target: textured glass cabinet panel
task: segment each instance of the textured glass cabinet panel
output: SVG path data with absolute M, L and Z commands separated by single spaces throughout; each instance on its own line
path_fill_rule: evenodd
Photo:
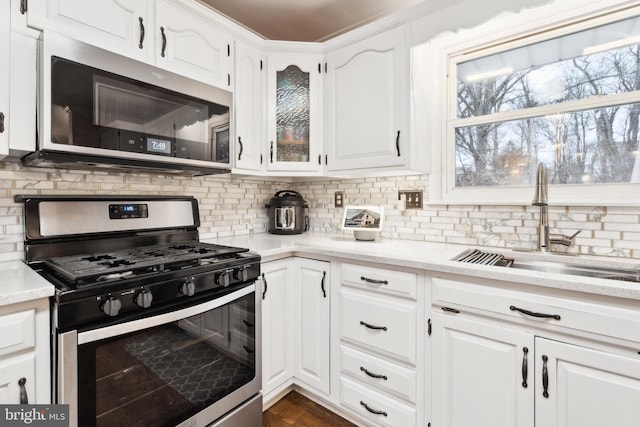
M 276 78 L 276 160 L 284 162 L 309 162 L 310 152 L 310 76 L 308 72 L 303 72 L 298 66 L 291 65 L 281 71 L 277 71 Z

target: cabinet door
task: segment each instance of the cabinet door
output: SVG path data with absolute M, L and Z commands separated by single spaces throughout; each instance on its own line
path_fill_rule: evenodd
M 266 395 L 277 387 L 293 378 L 293 360 L 292 343 L 293 319 L 291 307 L 292 296 L 290 290 L 290 273 L 289 260 L 266 263 L 262 265 L 263 294 L 262 307 L 262 348 L 263 362 L 262 366 L 263 394 Z
M 264 76 L 266 72 L 263 55 L 260 50 L 237 40 L 235 56 L 235 85 L 234 89 L 235 135 L 236 149 L 235 168 L 244 171 L 258 171 L 262 170 L 263 158 L 262 148 L 265 140 L 264 135 L 265 125 L 263 113 L 264 87 Z
M 0 160 L 8 155 L 9 149 L 8 123 L 9 109 L 10 73 L 10 67 L 11 61 L 0 61 Z M 9 2 L 3 2 L 0 6 L 0 52 L 10 52 L 10 6 Z
M 153 46 L 152 34 L 153 30 L 153 23 L 149 22 L 148 0 L 51 0 L 47 1 L 28 2 L 28 21 L 31 26 L 44 29 L 51 29 L 65 35 L 105 49 L 144 61 L 147 61 L 147 46 Z
M 404 39 L 404 27 L 400 27 L 338 50 L 327 55 L 326 96 L 325 108 L 326 122 L 327 171 L 331 171 L 400 166 L 405 164 L 409 142 L 409 136 L 405 123 L 406 112 L 405 103 L 405 73 L 407 58 Z
M 434 312 L 432 319 L 433 328 L 432 333 L 432 393 L 433 425 L 448 427 L 465 427 L 479 424 L 494 427 L 534 427 L 534 380 L 533 374 L 534 336 L 510 329 Z
M 268 125 L 268 150 L 267 169 L 277 171 L 289 171 L 322 172 L 322 165 L 320 123 L 322 123 L 321 112 L 320 75 L 321 56 L 313 54 L 281 54 L 275 53 L 268 56 L 268 105 L 267 109 Z
M 231 78 L 230 71 L 232 38 L 212 23 L 205 20 L 195 13 L 166 2 L 159 1 L 156 5 L 155 15 L 156 35 L 155 64 L 163 68 L 222 88 L 231 89 Z
M 640 358 L 635 352 L 628 357 L 536 337 L 536 352 L 535 414 L 537 426 L 579 427 L 600 427 L 605 426 L 628 427 L 637 426 L 640 419 Z M 548 382 L 545 395 L 545 378 Z
M 325 394 L 330 394 L 330 349 L 329 342 L 330 320 L 330 263 L 322 261 L 299 258 L 296 261 L 296 278 L 293 282 L 295 291 L 294 303 L 295 315 L 294 323 L 297 329 L 296 334 L 297 339 L 294 358 L 295 362 L 295 378 Z
M 24 388 L 29 403 L 36 403 L 35 386 L 36 368 L 35 353 L 28 353 L 23 355 L 10 358 L 0 361 L 0 403 L 5 404 L 20 404 L 21 389 L 20 382 L 24 379 Z

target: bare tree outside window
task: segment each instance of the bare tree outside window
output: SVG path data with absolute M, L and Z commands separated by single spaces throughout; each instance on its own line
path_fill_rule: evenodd
M 602 26 L 466 61 L 455 63 L 457 74 L 457 114 L 449 122 L 455 137 L 455 187 L 529 185 L 534 182 L 537 162 L 543 162 L 547 165 L 550 182 L 556 184 L 587 184 L 640 182 L 640 167 L 638 140 L 640 123 L 640 18 L 636 17 Z

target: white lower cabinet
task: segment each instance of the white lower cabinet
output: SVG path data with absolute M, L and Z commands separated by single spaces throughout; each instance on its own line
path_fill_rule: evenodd
M 49 304 L 47 298 L 38 300 L 0 307 L 0 404 L 17 404 L 21 403 L 38 404 L 45 404 L 50 403 L 50 363 Z
M 424 378 L 424 338 L 426 331 L 424 324 L 424 298 L 426 285 L 421 274 L 378 266 L 342 263 L 340 267 L 339 330 L 339 356 L 340 406 L 364 420 L 366 425 L 387 426 L 422 426 L 427 405 L 424 396 L 424 382 L 417 379 Z
M 302 383 L 324 394 L 330 394 L 330 262 L 296 257 L 294 273 L 294 324 L 296 328 L 296 343 L 294 351 L 295 368 L 294 375 L 296 384 Z
M 640 423 L 640 357 L 638 353 L 625 356 L 541 338 L 536 338 L 536 383 L 535 412 L 536 426 L 578 427 L 600 427 L 604 426 L 627 427 L 636 427 Z M 545 376 L 548 380 L 548 384 L 545 388 Z
M 559 295 L 552 290 L 529 292 L 517 284 L 453 278 L 449 279 L 434 278 L 432 328 L 432 422 L 434 426 L 459 427 L 478 425 L 497 427 L 568 427 L 637 426 L 640 414 L 640 345 L 635 338 L 640 316 L 637 309 L 614 299 L 593 299 L 576 293 Z M 610 327 L 611 335 L 600 335 L 599 331 Z M 601 318 L 596 326 L 592 320 L 598 312 Z
M 290 385 L 293 377 L 293 343 L 292 339 L 293 325 L 293 312 L 291 308 L 293 304 L 290 275 L 291 271 L 291 264 L 289 259 L 263 263 L 261 267 L 262 291 L 262 384 L 265 401 L 269 399 L 269 394 Z
M 434 312 L 432 316 L 432 376 L 433 426 L 460 427 L 479 425 L 498 427 L 534 427 L 533 401 L 534 391 L 534 335 L 512 329 L 499 327 L 480 322 Z

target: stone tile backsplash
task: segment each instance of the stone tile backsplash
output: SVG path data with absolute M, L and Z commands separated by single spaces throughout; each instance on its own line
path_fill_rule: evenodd
M 399 190 L 423 190 L 424 202 L 428 201 L 428 175 L 348 179 L 317 179 L 311 180 L 259 177 L 243 177 L 224 175 L 197 177 L 145 174 L 25 168 L 16 161 L 11 160 L 0 163 L 0 261 L 23 259 L 23 242 L 22 207 L 12 199 L 16 194 L 145 194 L 192 195 L 198 199 L 201 219 L 200 235 L 209 238 L 267 232 L 268 211 L 264 206 L 277 190 L 288 189 L 299 191 L 308 203 L 311 230 L 318 232 L 338 232 L 343 209 L 334 207 L 334 192 L 345 192 L 345 205 L 382 205 L 386 211 L 382 237 L 488 246 L 502 248 L 534 247 L 536 243 L 536 228 L 538 221 L 538 208 L 531 206 L 432 206 L 425 204 L 423 209 L 399 211 L 397 197 Z M 552 230 L 569 234 L 581 230 L 571 251 L 579 253 L 640 259 L 640 208 L 594 206 L 590 207 L 549 207 L 549 220 Z

